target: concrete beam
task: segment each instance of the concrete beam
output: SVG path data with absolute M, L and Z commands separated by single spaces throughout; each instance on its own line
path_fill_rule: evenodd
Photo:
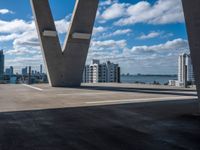
M 200 99 L 200 1 L 198 0 L 182 0 L 183 7 L 185 18 L 187 30 L 189 43 L 191 56 L 193 65 L 194 72 L 196 85 L 197 86 L 197 90 L 199 101 Z
M 95 19 L 98 6 L 99 0 L 77 0 L 75 6 L 72 18 L 70 29 L 68 34 L 66 37 L 65 43 L 63 48 L 61 48 L 55 26 L 48 0 L 31 0 L 31 3 L 34 16 L 39 37 L 42 49 L 43 56 L 45 63 L 47 71 L 49 81 L 51 86 L 56 87 L 67 87 L 80 86 L 82 80 L 82 76 L 89 47 Z M 81 38 L 74 38 L 74 33 L 81 33 Z

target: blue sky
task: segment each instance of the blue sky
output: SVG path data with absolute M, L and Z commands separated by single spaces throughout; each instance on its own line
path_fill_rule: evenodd
M 189 51 L 187 37 L 181 3 L 181 0 L 148 0 L 144 1 L 136 0 L 101 0 L 99 6 L 94 29 L 93 32 L 93 36 L 87 60 L 87 64 L 93 59 L 99 59 L 103 62 L 104 61 L 110 60 L 116 63 L 119 63 L 122 69 L 122 73 L 130 73 L 134 74 L 138 73 L 151 74 L 173 74 L 177 73 L 177 68 L 178 54 Z M 29 0 L 4 0 L 0 0 L 0 48 L 5 50 L 6 62 L 6 67 L 13 65 L 16 72 L 20 72 L 22 67 L 30 65 L 39 70 L 39 64 L 43 63 L 43 61 L 33 18 Z M 62 44 L 67 33 L 75 1 L 76 0 L 49 0 L 50 4 L 61 43 Z

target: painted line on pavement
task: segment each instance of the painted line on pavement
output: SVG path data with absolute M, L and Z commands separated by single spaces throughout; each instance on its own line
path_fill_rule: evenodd
M 33 89 L 40 91 L 43 91 L 43 89 L 29 85 L 25 84 L 22 84 L 22 85 L 30 88 Z
M 99 104 L 114 103 L 121 103 L 119 104 L 124 103 L 130 103 L 145 102 L 149 102 L 158 101 L 173 100 L 188 99 L 197 99 L 197 97 L 191 96 L 181 96 L 183 97 L 178 96 L 176 97 L 172 97 L 156 98 L 150 98 L 134 99 L 129 99 L 113 100 L 97 101 L 84 102 L 87 104 Z
M 116 92 L 100 92 L 102 93 L 98 92 L 100 93 L 77 93 L 63 94 L 56 94 L 56 95 L 61 96 L 65 96 L 76 95 L 74 96 L 79 95 L 100 95 L 109 94 L 113 94 Z M 119 95 L 119 92 L 118 93 Z

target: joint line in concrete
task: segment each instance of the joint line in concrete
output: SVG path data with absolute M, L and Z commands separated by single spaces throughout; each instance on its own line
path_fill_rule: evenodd
M 43 89 L 29 85 L 25 84 L 22 84 L 22 85 L 30 88 L 33 89 L 40 91 L 43 91 Z

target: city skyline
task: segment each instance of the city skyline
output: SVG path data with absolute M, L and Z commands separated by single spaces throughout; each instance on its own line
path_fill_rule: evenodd
M 177 58 L 180 53 L 184 52 L 188 52 L 188 45 L 183 14 L 180 0 L 151 0 L 145 1 L 133 0 L 121 0 L 115 1 L 101 1 L 99 7 L 92 40 L 87 61 L 87 65 L 92 59 L 98 59 L 102 61 L 110 60 L 121 65 L 122 70 L 121 73 L 128 73 L 135 74 L 139 73 L 146 74 L 176 74 L 178 65 Z M 2 28 L 0 30 L 0 40 L 1 48 L 5 50 L 5 68 L 13 65 L 16 69 L 28 66 L 38 66 L 43 63 L 41 52 L 29 2 L 24 0 L 20 8 L 15 7 L 19 1 L 13 0 L 10 6 L 11 0 L 4 1 L 0 0 L 0 24 Z M 73 7 L 75 1 L 56 1 L 50 0 L 50 3 L 59 34 L 61 45 L 63 43 L 69 24 Z M 154 16 L 150 14 L 154 12 Z

